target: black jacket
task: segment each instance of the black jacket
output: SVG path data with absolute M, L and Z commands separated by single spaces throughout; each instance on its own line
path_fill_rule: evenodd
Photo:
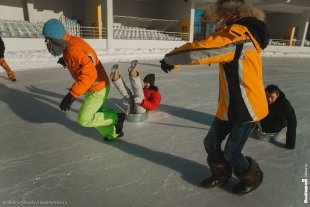
M 269 112 L 267 116 L 263 119 L 261 121 L 262 132 L 273 133 L 280 132 L 282 128 L 286 127 L 287 125 L 286 140 L 286 144 L 289 145 L 294 146 L 295 144 L 296 134 L 297 122 L 295 113 L 294 109 L 290 103 L 286 98 L 285 94 L 281 91 L 280 91 L 279 95 L 275 102 L 269 105 L 268 106 Z
M 3 58 L 4 57 L 4 53 L 5 49 L 4 43 L 1 37 L 0 38 L 0 58 Z

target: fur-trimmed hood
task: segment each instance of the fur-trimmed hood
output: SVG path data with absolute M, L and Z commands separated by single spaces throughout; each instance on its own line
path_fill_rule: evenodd
M 265 13 L 261 10 L 249 4 L 245 3 L 237 2 L 233 1 L 229 1 L 222 4 L 215 3 L 207 5 L 204 9 L 204 11 L 202 15 L 202 21 L 206 22 L 207 23 L 215 23 L 219 21 L 221 19 L 227 17 L 237 16 L 241 18 L 246 17 L 252 17 L 264 22 L 265 22 Z
M 227 25 L 237 24 L 245 26 L 248 29 L 252 36 L 251 39 L 254 38 L 258 43 L 260 48 L 264 50 L 267 46 L 269 41 L 269 34 L 266 27 L 265 22 L 265 16 L 264 12 L 260 10 L 249 4 L 244 3 L 239 1 L 229 1 L 222 3 L 214 3 L 207 6 L 202 16 L 202 20 L 208 23 L 216 23 L 221 20 L 225 20 L 225 24 Z M 258 47 L 258 45 L 255 46 Z

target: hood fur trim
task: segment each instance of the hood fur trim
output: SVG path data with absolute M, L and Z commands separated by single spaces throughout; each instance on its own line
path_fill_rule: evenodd
M 265 13 L 261 10 L 249 4 L 247 4 L 231 1 L 233 2 L 228 2 L 224 3 L 221 5 L 214 3 L 216 4 L 211 4 L 206 6 L 202 15 L 202 21 L 208 23 L 215 23 L 219 21 L 220 19 L 235 16 L 237 16 L 241 18 L 246 17 L 252 17 L 264 22 L 265 22 Z

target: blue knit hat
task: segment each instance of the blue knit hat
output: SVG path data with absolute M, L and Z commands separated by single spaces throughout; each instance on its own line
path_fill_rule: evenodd
M 64 26 L 59 20 L 55 19 L 49 19 L 44 25 L 42 31 L 43 36 L 55 39 L 63 39 L 66 33 L 65 27 Z

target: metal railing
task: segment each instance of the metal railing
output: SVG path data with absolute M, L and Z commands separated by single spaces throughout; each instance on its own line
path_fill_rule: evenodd
M 183 41 L 181 40 L 188 41 L 189 39 L 189 33 L 173 32 L 162 31 L 154 30 L 148 30 L 143 28 L 133 27 L 127 27 L 121 26 L 123 27 L 115 27 L 113 30 L 113 38 L 116 39 L 122 39 L 143 40 L 154 40 L 175 41 Z
M 113 39 L 140 40 L 153 40 L 176 41 L 188 41 L 189 37 L 189 33 L 173 32 L 162 31 L 152 30 L 148 30 L 141 28 L 136 28 L 125 27 L 121 28 L 113 28 Z M 0 34 L 2 37 L 25 38 L 43 38 L 42 31 L 43 23 L 39 23 L 33 24 L 21 22 L 15 22 L 11 21 L 7 22 L 0 22 Z M 72 35 L 81 37 L 87 39 L 106 39 L 106 28 L 78 26 L 80 27 L 72 26 L 66 26 L 66 31 Z
M 105 39 L 106 37 L 106 30 L 105 28 L 93 27 L 89 27 L 81 26 L 80 25 L 79 30 L 75 30 L 77 29 L 73 27 L 68 27 L 66 28 L 68 32 L 72 35 L 81 37 L 87 39 Z
M 269 41 L 269 45 L 284 46 L 301 46 L 302 41 L 300 40 L 294 39 L 291 45 L 291 41 L 286 39 L 270 39 Z M 310 41 L 306 40 L 305 39 L 304 46 L 306 47 L 310 47 Z

